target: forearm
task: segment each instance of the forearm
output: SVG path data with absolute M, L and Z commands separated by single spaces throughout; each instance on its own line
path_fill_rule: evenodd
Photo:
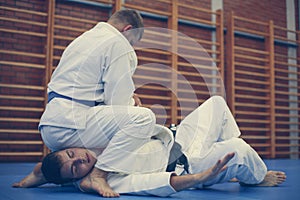
M 171 176 L 170 181 L 171 186 L 177 191 L 179 191 L 193 187 L 196 185 L 201 184 L 201 179 L 199 174 L 188 174 L 186 175 L 177 176 L 175 175 Z
M 12 186 L 15 187 L 28 188 L 33 187 L 37 187 L 46 183 L 47 183 L 47 181 L 44 177 L 41 171 L 41 167 L 42 163 L 37 163 L 37 165 L 35 166 L 33 171 L 19 182 L 13 184 Z

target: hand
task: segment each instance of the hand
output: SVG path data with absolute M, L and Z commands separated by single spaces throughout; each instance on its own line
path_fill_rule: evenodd
M 201 181 L 204 182 L 208 181 L 214 178 L 219 174 L 224 171 L 227 167 L 226 164 L 234 157 L 235 153 L 229 153 L 222 159 L 217 161 L 217 163 L 212 167 L 208 169 L 202 173 Z
M 133 96 L 133 98 L 135 102 L 134 106 L 140 106 L 138 107 L 142 106 L 141 100 L 140 99 L 137 94 L 134 93 Z
M 120 195 L 112 190 L 110 186 L 108 184 L 106 180 L 107 172 L 105 172 L 101 170 L 94 167 L 91 173 L 89 174 L 84 178 L 82 180 L 80 184 L 80 187 L 82 191 L 87 192 L 95 192 L 104 197 L 119 197 Z
M 32 172 L 19 182 L 13 184 L 12 187 L 21 188 L 25 188 L 36 187 L 44 184 L 47 183 L 47 182 L 42 173 L 41 169 L 42 163 L 40 162 L 38 163 L 37 163 Z

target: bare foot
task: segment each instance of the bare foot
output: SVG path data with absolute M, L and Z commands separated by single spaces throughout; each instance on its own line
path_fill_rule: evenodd
M 80 184 L 80 188 L 85 192 L 96 192 L 102 196 L 105 197 L 119 197 L 120 195 L 112 190 L 110 186 L 108 184 L 106 180 L 106 177 L 107 173 L 103 171 L 96 168 L 94 168 L 90 174 L 82 180 Z
M 268 171 L 264 179 L 261 183 L 252 185 L 241 183 L 239 184 L 246 186 L 255 186 L 266 187 L 270 187 L 277 186 L 282 183 L 286 180 L 286 176 L 284 172 L 278 171 Z

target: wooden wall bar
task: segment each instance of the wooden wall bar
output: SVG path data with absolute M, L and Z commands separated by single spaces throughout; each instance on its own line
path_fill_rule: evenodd
M 33 0 L 31 9 L 19 6 L 1 4 L 0 9 L 3 14 L 0 18 L 2 24 L 0 28 L 2 43 L 0 50 L 1 61 L 0 90 L 0 161 L 39 161 L 48 151 L 42 142 L 37 126 L 47 100 L 46 87 L 65 47 L 74 39 L 100 21 L 106 21 L 113 11 L 126 8 L 139 10 L 143 14 L 146 30 L 142 41 L 135 47 L 138 55 L 139 65 L 134 76 L 136 87 L 144 105 L 155 112 L 158 123 L 168 126 L 172 123 L 179 124 L 182 119 L 208 98 L 213 95 L 224 95 L 242 131 L 242 137 L 256 149 L 261 156 L 268 158 L 288 158 L 292 155 L 300 156 L 299 117 L 300 68 L 299 63 L 299 33 L 276 25 L 271 21 L 262 22 L 236 16 L 233 12 L 229 14 L 224 28 L 223 10 L 214 11 L 190 5 L 187 0 L 159 0 L 149 1 L 127 0 L 87 0 L 80 3 L 69 0 L 53 0 L 43 1 Z M 296 56 L 290 56 L 290 48 L 296 50 Z M 287 34 L 295 34 L 296 40 L 288 38 Z M 292 48 L 281 44 L 294 44 Z M 223 34 L 226 27 L 226 35 Z
M 273 21 L 267 22 L 259 22 L 235 16 L 234 13 L 230 13 L 228 26 L 227 41 L 227 72 L 226 76 L 227 80 L 227 88 L 229 92 L 230 98 L 229 102 L 243 133 L 242 138 L 246 139 L 261 155 L 271 158 L 283 157 L 287 157 L 293 154 L 299 155 L 299 92 L 299 66 L 297 57 L 288 57 L 288 48 L 275 41 L 293 42 L 295 44 L 299 45 L 299 40 L 287 40 L 287 33 L 291 31 L 281 27 L 274 26 Z M 251 33 L 264 38 L 263 40 L 251 37 Z M 246 27 L 242 27 L 238 24 L 242 21 L 245 26 L 247 23 L 252 25 Z M 239 37 L 234 31 L 241 31 L 245 34 Z M 248 44 L 252 39 L 252 46 L 246 46 L 243 44 Z M 249 29 L 249 27 L 256 27 L 257 30 Z M 295 64 L 291 64 L 288 60 L 293 60 Z M 298 52 L 300 47 L 295 47 Z M 299 34 L 297 31 L 293 33 Z M 248 33 L 248 37 L 244 36 Z

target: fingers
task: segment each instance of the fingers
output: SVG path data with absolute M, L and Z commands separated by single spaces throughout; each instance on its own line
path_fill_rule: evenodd
M 226 154 L 224 158 L 220 160 L 219 159 L 213 168 L 213 171 L 217 173 L 224 171 L 226 168 L 226 164 L 234 157 L 235 153 L 230 153 Z
M 12 184 L 12 187 L 19 188 L 17 187 L 21 187 L 21 184 L 19 182 L 17 183 Z

